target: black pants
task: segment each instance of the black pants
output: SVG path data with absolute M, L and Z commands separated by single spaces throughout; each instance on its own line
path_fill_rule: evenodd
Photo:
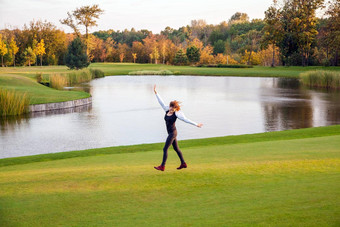
M 177 154 L 180 159 L 182 164 L 185 162 L 183 158 L 182 152 L 180 150 L 178 146 L 177 139 L 177 131 L 172 132 L 174 133 L 169 133 L 164 147 L 163 150 L 163 160 L 161 165 L 164 166 L 165 166 L 168 155 L 168 148 L 172 145 Z

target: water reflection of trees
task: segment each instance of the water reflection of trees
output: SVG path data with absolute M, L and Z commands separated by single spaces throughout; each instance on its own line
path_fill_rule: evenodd
M 272 80 L 268 86 L 262 87 L 261 92 L 261 103 L 264 115 L 265 127 L 265 131 L 272 131 L 292 129 L 301 128 L 313 127 L 313 109 L 311 101 L 311 97 L 308 92 L 300 88 L 298 80 L 281 78 L 277 78 Z
M 14 116 L 9 116 L 3 117 L 5 116 L 0 117 L 0 130 L 1 134 L 3 134 L 7 131 L 9 131 L 14 130 L 14 129 L 22 124 L 25 124 L 29 122 L 29 114 L 24 114 L 26 115 Z
M 2 117 L 0 119 L 0 131 L 2 135 L 3 135 L 8 132 L 12 131 L 17 130 L 18 127 L 27 127 L 31 118 L 43 117 L 52 115 L 56 115 L 74 113 L 78 112 L 78 113 L 91 111 L 90 110 L 92 109 L 92 104 L 87 104 L 89 105 L 85 105 L 77 107 L 64 109 L 47 111 L 35 112 L 23 115 Z
M 326 115 L 326 119 L 329 125 L 336 124 L 340 124 L 340 91 L 336 90 L 331 90 L 329 95 L 327 97 L 328 105 L 324 105 L 325 110 L 327 114 Z

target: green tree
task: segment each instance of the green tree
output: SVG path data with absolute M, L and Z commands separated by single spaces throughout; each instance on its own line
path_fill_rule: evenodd
M 249 17 L 246 13 L 236 12 L 229 20 L 229 24 L 240 23 L 248 22 L 249 21 Z
M 278 10 L 276 1 L 274 1 L 274 5 L 270 7 L 269 7 L 267 11 L 265 11 L 265 17 L 264 22 L 265 20 L 265 25 L 263 29 L 264 31 L 264 35 L 262 38 L 262 48 L 265 49 L 269 46 L 267 45 L 272 45 L 273 52 L 272 59 L 271 67 L 275 67 L 275 51 L 277 44 L 278 43 L 282 41 L 282 37 L 283 31 L 280 21 L 280 11 Z
M 214 42 L 213 46 L 214 50 L 214 54 L 223 53 L 225 52 L 226 46 L 226 42 L 222 41 L 224 40 L 219 40 L 215 42 Z
M 178 52 L 177 50 L 177 52 L 174 59 L 174 63 L 177 65 L 183 65 L 187 64 L 188 60 L 187 56 L 181 48 Z
M 252 54 L 255 48 L 257 48 L 257 45 L 259 40 L 261 36 L 261 33 L 258 31 L 254 30 L 250 30 L 246 35 L 248 42 L 247 49 L 249 50 L 249 54 L 247 62 L 248 65 L 252 64 L 251 63 Z
M 186 53 L 187 57 L 189 61 L 189 62 L 194 63 L 196 63 L 200 61 L 200 54 L 201 56 L 199 48 L 195 47 L 197 46 L 191 45 L 193 46 L 188 47 Z
M 326 41 L 328 42 L 329 46 L 332 51 L 334 56 L 333 59 L 333 65 L 337 66 L 339 62 L 339 58 L 340 40 L 340 1 L 338 0 L 333 0 L 335 1 L 331 2 L 329 7 L 327 11 L 326 10 L 326 15 L 330 17 L 328 18 L 327 22 L 326 29 L 328 31 L 328 35 Z
M 82 42 L 78 36 L 76 39 L 74 39 L 68 47 L 68 49 L 65 58 L 65 65 L 71 69 L 81 69 L 87 67 L 90 63 L 88 60 L 88 58 L 86 52 L 86 48 L 84 44 Z
M 317 33 L 316 26 L 316 10 L 322 6 L 323 0 L 286 0 L 281 8 L 280 8 L 278 13 L 279 17 L 279 25 L 283 29 L 280 31 L 282 36 L 277 36 L 275 41 L 280 49 L 281 58 L 284 64 L 291 64 L 295 65 L 300 64 L 304 66 L 309 64 L 309 59 L 311 55 L 312 51 L 315 46 L 316 42 L 315 42 Z M 276 0 L 274 0 L 275 4 Z
M 32 48 L 31 47 L 27 47 L 25 50 L 24 55 L 26 63 L 27 65 L 27 62 L 30 67 L 32 63 L 33 64 L 34 64 L 36 60 L 36 56 Z
M 37 59 L 38 55 L 37 54 L 37 48 L 38 42 L 36 38 L 36 36 L 35 34 L 32 42 L 32 49 L 36 57 L 35 63 L 37 67 L 37 61 L 38 63 Z

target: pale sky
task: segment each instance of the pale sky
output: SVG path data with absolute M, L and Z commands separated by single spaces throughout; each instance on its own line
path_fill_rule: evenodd
M 98 27 L 91 28 L 89 32 L 112 29 L 116 31 L 121 30 L 135 28 L 136 30 L 145 29 L 151 30 L 154 33 L 158 33 L 167 26 L 177 29 L 180 27 L 190 24 L 191 20 L 203 19 L 209 24 L 218 24 L 223 21 L 227 21 L 234 13 L 239 12 L 247 13 L 250 19 L 259 18 L 263 19 L 265 10 L 272 4 L 272 0 L 171 0 L 167 1 L 163 0 L 67 0 L 0 0 L 0 29 L 7 28 L 22 28 L 25 23 L 28 24 L 33 20 L 47 20 L 66 32 L 72 32 L 72 30 L 66 26 L 61 24 L 59 20 L 67 17 L 67 12 L 70 12 L 81 6 L 97 4 L 105 11 L 97 21 Z

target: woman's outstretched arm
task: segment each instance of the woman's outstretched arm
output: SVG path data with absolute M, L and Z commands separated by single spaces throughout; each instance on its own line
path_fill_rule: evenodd
M 156 89 L 156 85 L 154 85 L 154 92 L 156 95 L 158 101 L 161 106 L 165 112 L 169 110 L 169 106 L 166 106 L 164 103 L 164 102 L 161 97 L 157 92 Z
M 201 123 L 197 123 L 193 121 L 192 121 L 185 116 L 183 112 L 179 111 L 176 111 L 175 113 L 178 119 L 179 119 L 185 122 L 193 125 L 198 127 L 202 127 L 203 124 Z

